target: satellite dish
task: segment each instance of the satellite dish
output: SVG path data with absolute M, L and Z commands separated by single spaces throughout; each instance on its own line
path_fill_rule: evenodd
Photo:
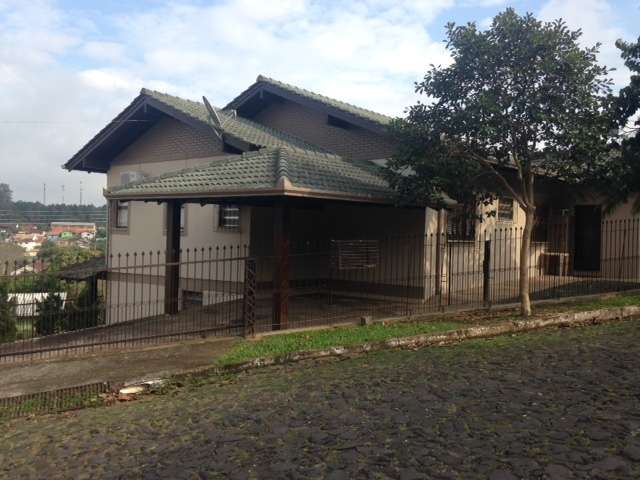
M 208 112 L 214 132 L 219 139 L 222 140 L 222 123 L 220 118 L 218 114 L 206 98 L 207 97 L 203 96 L 203 102 Z

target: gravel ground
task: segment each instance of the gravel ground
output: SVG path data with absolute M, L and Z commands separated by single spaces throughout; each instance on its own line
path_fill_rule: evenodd
M 640 322 L 627 321 L 603 326 L 548 331 L 498 339 L 467 342 L 459 346 L 408 351 L 383 352 L 348 360 L 301 364 L 258 371 L 221 382 L 192 385 L 138 401 L 63 415 L 11 421 L 0 430 L 0 478 L 160 478 L 191 479 L 220 478 L 323 478 L 334 479 L 395 478 L 406 480 L 426 478 L 555 479 L 584 478 L 640 478 Z

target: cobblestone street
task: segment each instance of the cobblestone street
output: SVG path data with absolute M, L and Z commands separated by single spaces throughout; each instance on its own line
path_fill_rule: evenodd
M 516 478 L 640 478 L 640 323 L 631 321 L 603 326 L 549 331 L 466 343 L 452 347 L 378 353 L 349 360 L 302 364 L 261 370 L 222 382 L 186 386 L 170 393 L 116 406 L 85 410 L 69 414 L 11 421 L 3 426 L 0 435 L 0 478 L 169 478 L 184 479 L 217 478 L 398 478 L 404 480 L 427 478 L 486 478 L 506 480 Z

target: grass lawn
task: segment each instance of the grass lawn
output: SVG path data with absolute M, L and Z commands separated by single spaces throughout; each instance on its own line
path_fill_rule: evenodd
M 21 318 L 16 319 L 17 339 L 27 339 L 32 338 L 35 334 L 34 329 L 33 320 L 29 318 L 27 319 Z
M 287 333 L 264 337 L 256 341 L 248 340 L 239 342 L 232 350 L 219 359 L 219 365 L 227 365 L 264 357 L 276 357 L 296 352 L 321 349 L 340 346 L 348 346 L 422 334 L 435 333 L 454 330 L 470 324 L 466 321 L 453 317 L 449 320 L 443 318 L 426 322 L 399 322 L 386 325 L 378 324 L 367 326 L 351 326 L 303 332 Z M 617 308 L 634 305 L 640 305 L 640 294 L 620 294 L 608 298 L 554 305 L 547 305 L 539 309 L 541 313 L 594 310 L 604 308 Z M 492 316 L 493 321 L 504 321 L 514 317 L 513 312 L 505 312 L 504 315 Z M 482 320 L 477 315 L 473 320 Z
M 400 322 L 387 325 L 377 324 L 366 326 L 355 326 L 341 327 L 329 329 L 267 336 L 255 341 L 250 340 L 240 342 L 229 352 L 219 359 L 220 365 L 231 364 L 258 358 L 279 356 L 295 352 L 320 349 L 338 346 L 348 346 L 365 343 L 383 341 L 388 339 L 441 332 L 458 329 L 462 324 L 451 321 L 438 321 L 436 322 Z
M 603 308 L 618 308 L 628 306 L 640 305 L 640 294 L 625 294 L 623 293 L 607 298 L 590 301 L 581 302 L 575 305 L 574 309 L 585 310 L 593 310 Z

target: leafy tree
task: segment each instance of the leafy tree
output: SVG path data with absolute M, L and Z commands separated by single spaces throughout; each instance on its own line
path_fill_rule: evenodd
M 9 299 L 7 283 L 0 282 L 0 343 L 15 341 L 17 332 L 15 313 L 15 302 Z
M 0 183 L 0 210 L 2 213 L 6 213 L 9 211 L 13 211 L 12 191 L 9 185 L 5 183 Z
M 86 261 L 97 256 L 103 255 L 100 251 L 81 248 L 73 246 L 69 246 L 61 247 L 52 242 L 44 241 L 38 254 L 39 259 L 47 263 L 49 271 L 55 272 L 63 269 L 69 266 Z
M 614 168 L 606 170 L 600 175 L 602 189 L 611 201 L 611 206 L 628 200 L 631 195 L 638 192 L 640 184 L 640 117 L 635 117 L 640 111 L 640 36 L 635 44 L 617 40 L 616 45 L 620 50 L 626 66 L 632 73 L 629 85 L 621 89 L 615 101 L 616 112 L 616 127 L 620 129 L 617 141 L 613 143 L 612 155 L 613 159 L 612 164 Z M 634 207 L 636 211 L 640 211 L 640 196 L 636 196 Z
M 447 47 L 454 61 L 449 67 L 432 66 L 416 87 L 416 92 L 430 97 L 427 103 L 420 102 L 409 108 L 407 117 L 394 123 L 392 129 L 400 146 L 388 166 L 389 180 L 404 199 L 410 201 L 437 200 L 448 195 L 463 203 L 489 202 L 499 194 L 510 195 L 524 211 L 526 220 L 523 230 L 519 265 L 521 312 L 525 317 L 531 314 L 529 291 L 529 252 L 536 208 L 535 183 L 538 176 L 554 177 L 571 184 L 578 184 L 590 177 L 604 162 L 610 123 L 610 81 L 607 77 L 608 70 L 597 63 L 596 56 L 599 46 L 584 48 L 579 45 L 580 31 L 570 31 L 562 20 L 541 23 L 530 14 L 520 16 L 511 8 L 495 16 L 488 30 L 480 31 L 473 22 L 463 26 L 447 24 Z
M 61 330 L 61 327 L 64 321 L 64 302 L 59 294 L 55 293 L 51 293 L 41 301 L 37 302 L 37 317 L 35 323 L 35 329 L 38 336 L 42 336 L 51 335 Z

